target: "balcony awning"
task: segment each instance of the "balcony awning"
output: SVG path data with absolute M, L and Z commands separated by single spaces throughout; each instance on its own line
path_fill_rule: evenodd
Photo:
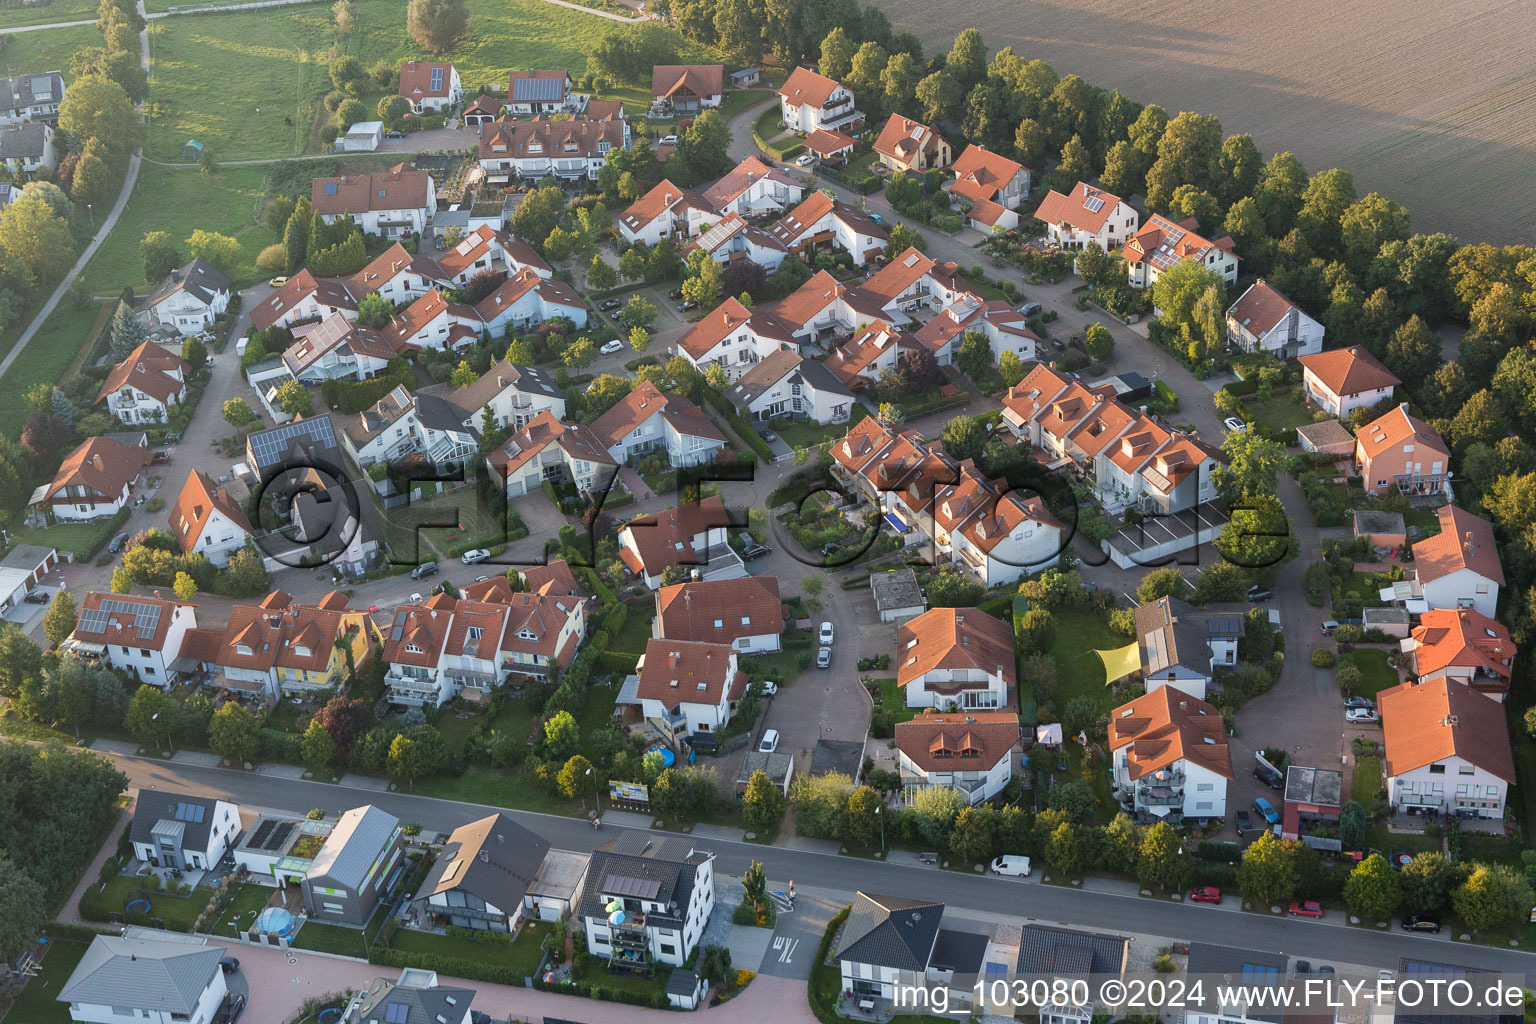
M 886 522 L 899 533 L 904 534 L 909 532 L 914 528 L 909 524 L 905 523 L 892 512 L 887 512 L 884 517 Z

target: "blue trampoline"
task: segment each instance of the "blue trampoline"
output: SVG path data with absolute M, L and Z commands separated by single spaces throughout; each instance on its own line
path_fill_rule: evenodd
M 268 907 L 259 914 L 256 921 L 255 930 L 264 934 L 274 934 L 284 938 L 291 937 L 297 930 L 297 918 L 290 912 L 282 907 Z
M 144 898 L 137 898 L 129 901 L 125 906 L 125 913 L 129 914 L 138 913 L 148 914 L 151 907 L 150 901 Z
M 338 1008 L 328 1008 L 320 1011 L 317 1015 L 318 1024 L 338 1024 L 342 1016 L 342 1010 Z

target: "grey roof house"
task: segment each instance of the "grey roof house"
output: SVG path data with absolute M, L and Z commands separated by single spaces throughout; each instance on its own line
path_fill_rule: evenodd
M 403 836 L 398 819 L 377 807 L 367 805 L 344 812 L 305 875 L 302 888 L 305 904 L 311 918 L 320 921 L 360 926 L 366 923 L 379 900 L 390 890 L 402 870 Z
M 833 957 L 840 965 L 843 991 L 852 991 L 857 998 L 893 1000 L 898 987 L 921 985 L 926 977 L 940 930 L 945 905 L 925 900 L 861 893 L 856 894 L 846 922 L 834 945 Z
M 145 863 L 172 868 L 208 869 L 216 865 L 233 845 L 241 830 L 238 806 L 233 803 L 199 795 L 144 788 L 138 791 L 130 831 L 130 839 L 137 858 Z
M 1173 597 L 1164 597 L 1136 608 L 1134 618 L 1143 674 L 1148 693 L 1166 684 L 1203 700 L 1216 667 L 1234 667 L 1237 663 L 1237 642 L 1245 627 L 1242 615 L 1236 610 L 1197 608 Z
M 470 1005 L 476 993 L 474 989 L 438 985 L 435 972 L 406 968 L 396 982 L 377 978 L 347 1006 L 342 1021 L 346 1024 L 467 1024 L 471 1019 Z
M 59 1002 L 67 1003 L 72 1020 L 94 1024 L 111 1024 L 126 1017 L 161 1021 L 176 1020 L 207 1024 L 228 992 L 220 963 L 224 947 L 97 936 L 56 997 Z
M 1289 963 L 1286 955 L 1193 941 L 1189 948 L 1188 975 L 1230 976 L 1233 986 L 1258 987 L 1277 987 L 1286 985 Z M 1250 1005 L 1228 1005 L 1219 1002 L 1214 986 L 1207 986 L 1202 1000 L 1193 1000 L 1186 1015 L 1202 1012 L 1238 1024 L 1257 1021 L 1278 1024 L 1284 1017 L 1280 1009 Z
M 183 266 L 173 269 L 147 301 L 145 307 L 159 325 L 170 327 L 182 335 L 196 334 L 210 326 L 217 317 L 225 312 L 230 301 L 232 284 L 228 276 L 201 258 L 195 258 Z
M 0 125 L 0 163 L 13 174 L 20 172 L 29 173 L 45 167 L 50 169 L 57 166 L 58 160 L 55 132 L 51 125 L 43 122 Z
M 688 837 L 658 837 L 642 832 L 627 832 L 593 851 L 576 911 L 586 931 L 589 951 L 595 956 L 609 959 L 610 969 L 648 972 L 652 962 L 681 966 L 697 945 L 714 906 L 713 853 L 699 850 Z
M 504 813 L 497 813 L 454 829 L 428 874 L 414 901 L 415 919 L 420 925 L 433 928 L 448 925 L 484 930 L 509 931 L 520 918 L 526 896 L 550 848 L 550 843 L 516 823 Z
M 59 106 L 65 94 L 65 84 L 60 71 L 55 70 L 36 74 L 24 75 L 0 79 L 0 124 L 22 121 L 56 120 Z

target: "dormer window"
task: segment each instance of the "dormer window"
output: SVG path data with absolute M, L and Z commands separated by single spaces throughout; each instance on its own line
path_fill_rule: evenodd
M 471 641 L 479 641 L 482 636 L 482 627 L 476 626 L 470 626 L 467 630 L 467 638 Z
M 404 650 L 409 653 L 417 654 L 424 653 L 422 648 L 413 643 L 408 643 L 404 645 Z

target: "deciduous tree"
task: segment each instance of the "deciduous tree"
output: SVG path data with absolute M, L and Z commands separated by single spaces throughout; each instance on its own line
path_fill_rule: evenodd
M 1396 873 L 1380 853 L 1373 853 L 1353 868 L 1344 886 L 1344 898 L 1351 911 L 1366 921 L 1389 921 L 1403 899 L 1402 885 Z
M 434 54 L 446 53 L 459 40 L 469 34 L 471 27 L 471 19 L 464 0 L 410 0 L 407 9 L 407 29 L 412 38 L 425 49 Z

